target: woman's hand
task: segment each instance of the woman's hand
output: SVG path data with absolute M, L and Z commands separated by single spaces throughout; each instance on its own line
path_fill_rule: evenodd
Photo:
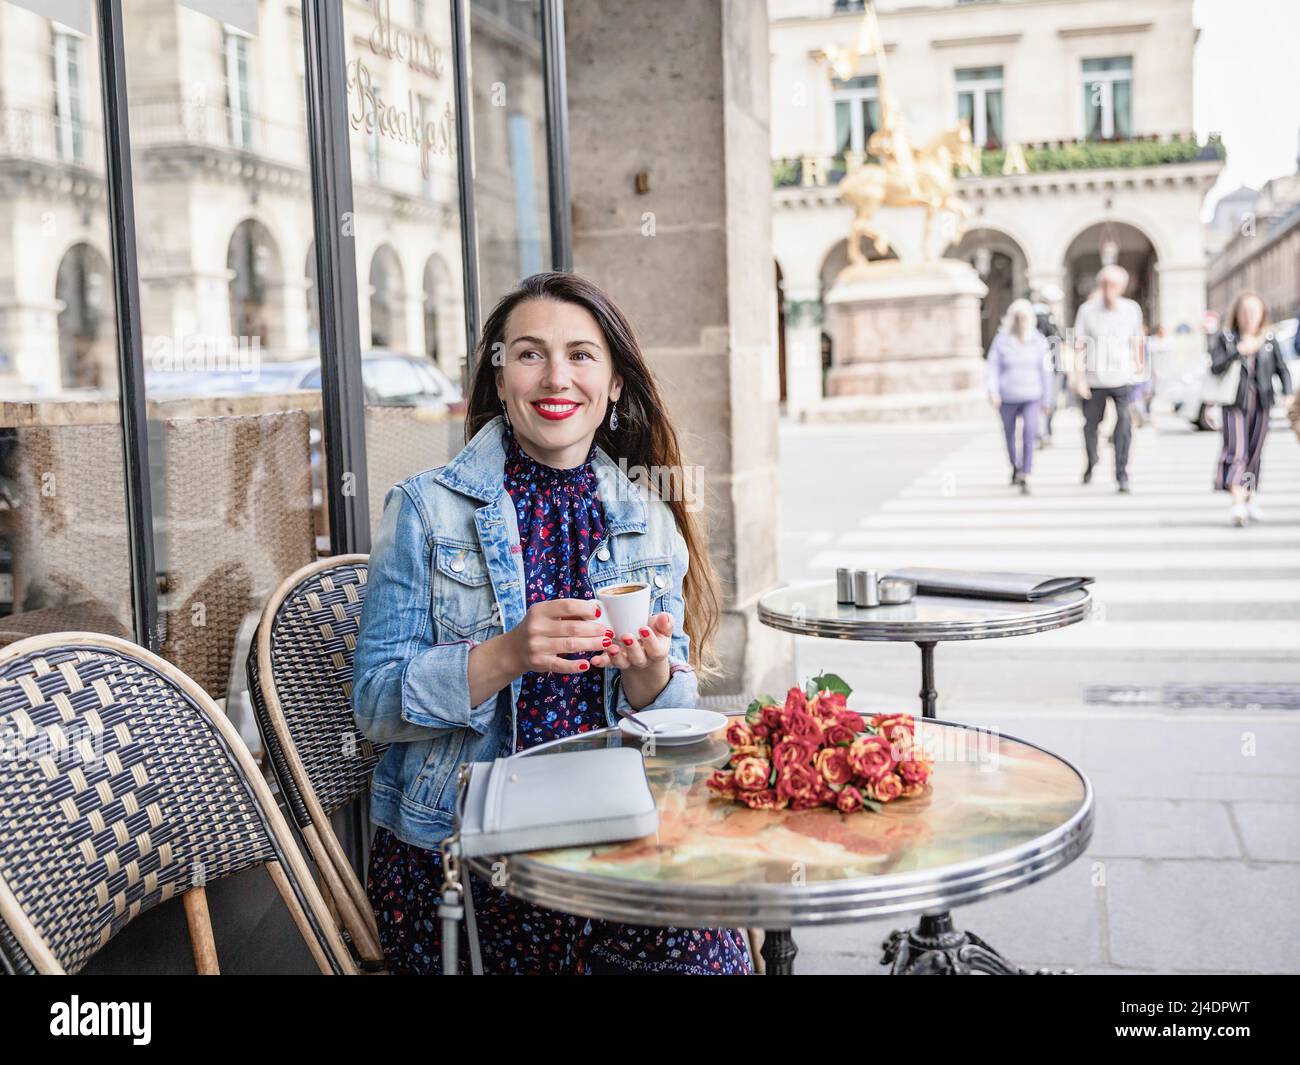
M 988 398 L 991 405 L 995 410 L 999 410 L 1001 405 L 1001 399 L 999 395 L 990 393 Z
M 528 672 L 575 673 L 591 668 L 587 660 L 560 657 L 575 652 L 598 651 L 611 644 L 613 634 L 599 618 L 601 613 L 598 601 L 567 598 L 540 602 L 530 607 L 520 623 L 503 636 L 515 676 Z
M 618 634 L 607 649 L 590 660 L 593 666 L 615 666 L 622 672 L 624 693 L 633 709 L 639 709 L 652 701 L 663 689 L 669 678 L 669 658 L 674 621 L 671 613 L 663 612 L 654 615 L 635 633 Z

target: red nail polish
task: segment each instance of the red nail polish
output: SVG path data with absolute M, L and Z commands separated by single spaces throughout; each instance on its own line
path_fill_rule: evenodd
M 623 636 L 623 643 L 630 646 L 633 642 L 633 638 L 629 636 Z
M 605 636 L 611 639 L 615 636 L 614 630 L 606 629 L 605 632 Z
M 602 646 L 606 647 L 610 646 L 612 642 L 610 638 L 605 638 L 602 642 Z
M 599 607 L 600 606 L 597 606 L 595 614 L 596 618 L 601 616 L 601 611 Z
M 639 634 L 643 637 L 648 637 L 650 634 L 649 628 L 643 627 L 639 629 Z
M 589 661 L 584 660 L 579 663 L 579 668 L 582 672 L 589 668 Z

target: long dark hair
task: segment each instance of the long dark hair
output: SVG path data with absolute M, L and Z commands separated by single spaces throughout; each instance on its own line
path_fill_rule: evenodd
M 465 424 L 466 442 L 502 411 L 496 388 L 500 361 L 492 356 L 504 350 L 506 324 L 513 309 L 527 300 L 548 300 L 584 307 L 598 322 L 612 357 L 614 371 L 624 383 L 617 405 L 618 429 L 610 431 L 608 417 L 603 417 L 594 442 L 615 461 L 625 460 L 625 469 L 669 471 L 672 488 L 664 499 L 686 544 L 690 560 L 682 591 L 684 602 L 684 628 L 691 638 L 691 664 L 703 678 L 720 674 L 714 644 L 720 613 L 718 578 L 710 560 L 704 526 L 687 506 L 685 469 L 682 462 L 677 432 L 652 374 L 643 357 L 634 329 L 617 305 L 595 284 L 572 273 L 544 272 L 529 276 L 497 303 L 485 321 L 476 351 Z

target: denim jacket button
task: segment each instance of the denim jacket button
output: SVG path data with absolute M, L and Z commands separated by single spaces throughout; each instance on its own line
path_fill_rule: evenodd
M 610 553 L 607 547 L 602 546 L 596 553 L 597 558 L 602 561 L 607 561 L 610 557 Z
M 464 570 L 465 564 L 463 557 L 456 557 L 450 564 L 450 569 L 453 571 L 458 573 Z
M 656 574 L 654 578 L 654 583 L 656 587 L 661 588 L 665 587 L 667 584 L 666 578 L 661 574 Z

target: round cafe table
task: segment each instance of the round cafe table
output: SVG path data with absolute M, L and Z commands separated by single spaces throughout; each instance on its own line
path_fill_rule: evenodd
M 937 696 L 934 673 L 934 651 L 938 642 L 1003 638 L 1026 635 L 1068 626 L 1086 619 L 1091 607 L 1091 594 L 1084 588 L 1029 602 L 917 594 L 909 603 L 866 607 L 838 603 L 835 580 L 785 586 L 761 596 L 757 610 L 759 620 L 770 627 L 800 635 L 870 642 L 912 642 L 921 650 L 921 688 L 919 694 L 923 718 L 935 719 Z M 954 931 L 949 914 L 927 914 L 911 932 L 895 932 L 885 946 L 885 963 L 893 962 L 895 973 L 923 970 L 935 963 L 935 954 L 950 957 L 968 943 L 976 943 L 1001 961 L 999 972 L 1016 973 L 1022 971 L 986 946 L 973 933 Z
M 946 722 L 919 721 L 917 738 L 936 759 L 930 785 L 924 795 L 887 804 L 882 811 L 844 815 L 831 809 L 758 811 L 713 794 L 705 782 L 730 757 L 722 728 L 706 740 L 686 747 L 648 746 L 611 728 L 540 745 L 515 757 L 543 757 L 551 753 L 625 745 L 642 746 L 660 823 L 656 834 L 629 842 L 471 859 L 466 864 L 484 878 L 503 868 L 507 892 L 532 903 L 583 916 L 643 926 L 764 928 L 763 954 L 769 975 L 791 974 L 795 950 L 789 931 L 792 927 L 852 922 L 890 915 L 945 914 L 948 909 L 1025 887 L 1063 867 L 1084 852 L 1092 833 L 1093 793 L 1087 778 L 1069 762 L 1035 745 L 994 732 Z M 1001 959 L 972 936 L 946 953 L 936 952 L 920 971 L 1003 971 Z

